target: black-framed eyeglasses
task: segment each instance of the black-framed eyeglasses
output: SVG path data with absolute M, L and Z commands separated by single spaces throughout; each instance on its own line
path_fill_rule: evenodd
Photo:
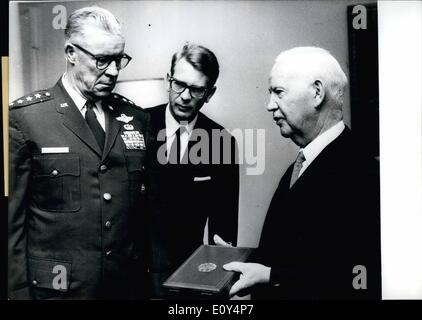
M 93 54 L 87 50 L 77 44 L 71 43 L 74 46 L 85 53 L 89 55 L 96 60 L 96 65 L 97 69 L 102 70 L 108 68 L 110 64 L 114 61 L 116 62 L 116 67 L 119 71 L 120 70 L 124 68 L 128 65 L 132 58 L 129 55 L 125 54 L 120 55 L 116 56 L 96 55 Z
M 189 89 L 189 92 L 192 98 L 201 99 L 205 96 L 209 89 L 204 87 L 190 86 L 183 82 L 172 77 L 168 76 L 168 79 L 170 83 L 170 88 L 176 93 L 180 95 L 181 94 L 187 89 Z

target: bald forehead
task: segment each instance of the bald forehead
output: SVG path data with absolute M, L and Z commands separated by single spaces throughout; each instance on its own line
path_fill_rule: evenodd
M 304 67 L 304 64 L 298 59 L 281 59 L 277 60 L 272 69 L 270 75 L 270 81 L 275 79 L 282 78 L 287 80 L 294 79 L 307 80 L 315 76 L 314 72 L 308 68 Z

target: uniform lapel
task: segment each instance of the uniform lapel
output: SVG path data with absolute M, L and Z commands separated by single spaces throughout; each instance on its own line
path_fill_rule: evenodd
M 103 160 L 107 157 L 111 150 L 122 125 L 122 122 L 116 120 L 106 106 L 103 103 L 103 109 L 105 113 L 106 125 L 106 135 L 104 153 L 103 151 L 102 160 Z
M 82 115 L 76 106 L 71 98 L 61 84 L 61 81 L 59 81 L 55 88 L 55 93 L 56 109 L 58 112 L 63 114 L 63 125 L 75 134 L 79 139 L 90 147 L 100 158 L 102 153 L 95 138 L 93 134 Z

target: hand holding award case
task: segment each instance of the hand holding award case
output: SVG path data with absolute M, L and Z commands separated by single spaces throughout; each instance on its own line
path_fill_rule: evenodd
M 234 261 L 238 261 L 245 262 L 253 250 L 252 248 L 202 245 L 162 284 L 168 291 L 170 297 L 179 298 L 228 298 L 228 292 L 231 285 L 236 279 L 236 273 L 231 271 L 227 271 L 222 268 L 224 264 Z

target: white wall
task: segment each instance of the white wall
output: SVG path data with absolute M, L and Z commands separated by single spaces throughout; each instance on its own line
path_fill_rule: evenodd
M 421 142 L 422 102 L 422 2 L 408 1 L 380 1 L 379 6 L 379 44 L 380 90 L 380 129 L 381 143 L 380 147 L 381 169 L 382 247 L 382 265 L 383 299 L 422 299 L 422 146 Z
M 257 246 L 263 221 L 272 195 L 281 176 L 295 157 L 297 150 L 294 144 L 280 136 L 279 130 L 273 122 L 272 115 L 265 110 L 268 99 L 268 74 L 275 58 L 280 51 L 296 46 L 314 45 L 329 49 L 337 58 L 348 75 L 348 54 L 346 9 L 348 4 L 367 1 L 169 1 L 97 2 L 115 14 L 123 24 L 127 40 L 126 52 L 134 58 L 127 69 L 121 71 L 120 80 L 164 77 L 169 70 L 171 55 L 182 46 L 185 41 L 193 41 L 208 47 L 215 52 L 221 66 L 221 73 L 217 85 L 218 89 L 210 103 L 204 107 L 203 111 L 229 129 L 240 128 L 264 128 L 266 136 L 265 172 L 260 176 L 246 176 L 244 165 L 241 169 L 240 224 L 239 244 L 246 246 Z M 58 80 L 65 67 L 63 48 L 63 30 L 54 30 L 52 26 L 53 15 L 52 10 L 57 3 L 22 3 L 19 10 L 21 25 L 11 20 L 11 27 L 20 26 L 21 38 L 10 38 L 10 99 L 14 99 L 30 91 L 51 86 Z M 95 2 L 62 2 L 69 12 Z M 345 121 L 350 124 L 349 99 L 347 94 L 345 101 Z

